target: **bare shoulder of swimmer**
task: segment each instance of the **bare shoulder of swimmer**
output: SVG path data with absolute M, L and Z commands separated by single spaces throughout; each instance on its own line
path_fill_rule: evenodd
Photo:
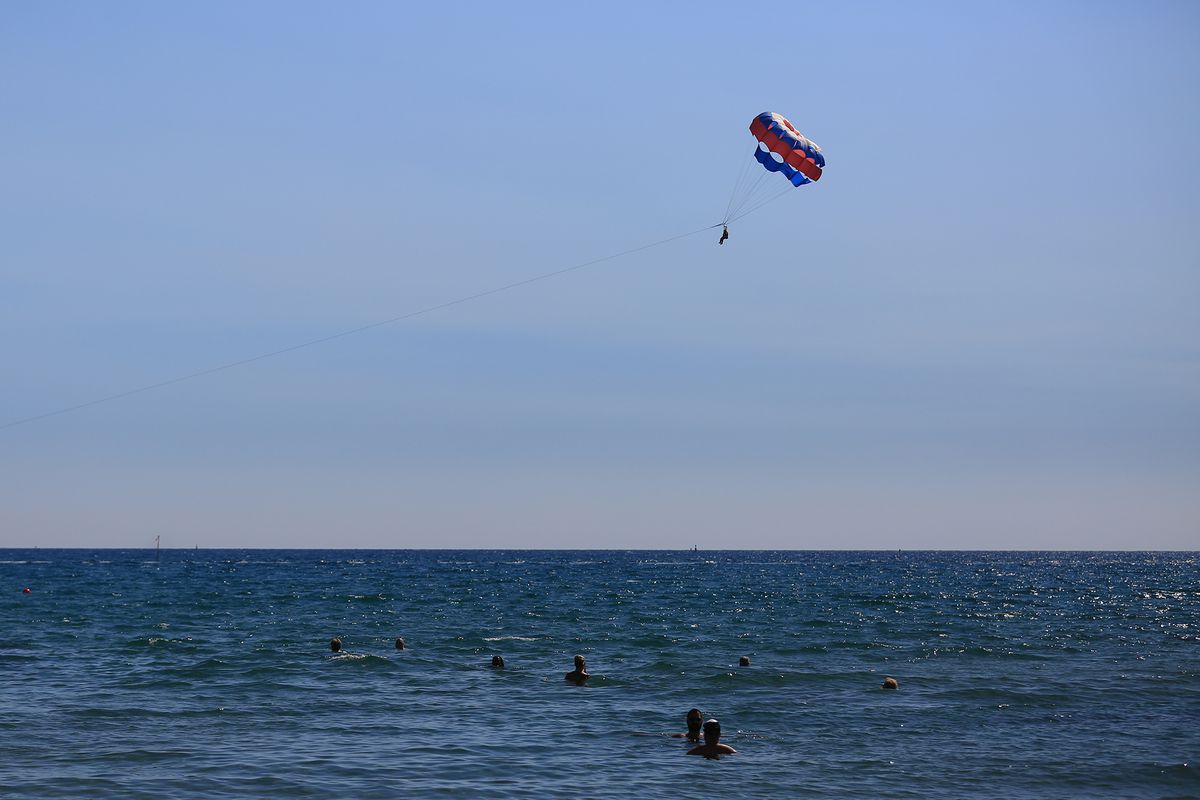
M 700 755 L 709 758 L 718 758 L 723 755 L 734 754 L 738 751 L 728 745 L 724 744 L 703 744 L 695 747 L 688 751 L 688 755 Z

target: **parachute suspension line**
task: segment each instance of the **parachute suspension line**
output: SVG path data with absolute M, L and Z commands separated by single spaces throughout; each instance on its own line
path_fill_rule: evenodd
M 770 178 L 769 173 L 763 172 L 757 176 L 755 180 L 735 210 L 735 214 L 758 197 L 760 192 L 764 186 L 768 185 Z
M 729 223 L 735 221 L 755 211 L 793 191 L 795 187 L 790 186 L 763 200 L 729 219 Z
M 730 195 L 725 214 L 722 221 L 723 223 L 728 222 L 735 210 L 734 205 L 741 197 L 740 193 L 744 186 L 748 178 L 751 168 L 752 161 L 743 159 L 741 162 L 741 168 L 733 190 Z
M 594 259 L 488 289 L 385 319 L 267 352 L 184 374 L 168 379 L 0 424 L 1 430 L 76 411 L 239 367 L 395 323 L 411 319 L 562 275 L 693 236 L 722 226 L 722 222 Z
M 764 171 L 757 175 L 753 182 L 746 191 L 744 191 L 739 201 L 732 210 L 733 217 L 739 216 L 739 212 L 748 205 L 758 200 L 760 196 L 760 189 L 769 182 L 771 173 Z
M 728 220 L 730 209 L 732 203 L 738 187 L 742 180 L 743 169 L 742 168 L 744 165 L 739 164 L 739 169 L 737 174 L 737 178 L 728 199 L 726 209 L 722 217 L 722 221 Z
M 737 214 L 738 210 L 746 205 L 767 178 L 767 173 L 756 170 L 756 159 L 752 157 L 743 161 L 742 179 L 737 188 L 735 194 L 731 199 L 727 213 L 727 217 L 731 218 Z

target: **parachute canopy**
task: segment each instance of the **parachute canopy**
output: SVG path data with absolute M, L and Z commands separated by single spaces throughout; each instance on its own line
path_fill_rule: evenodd
M 772 112 L 763 112 L 754 118 L 749 129 L 759 143 L 754 158 L 767 170 L 780 173 L 795 186 L 800 186 L 820 179 L 825 160 L 819 147 L 804 136 L 782 115 Z
M 819 180 L 825 165 L 825 159 L 819 147 L 800 133 L 790 121 L 778 113 L 764 112 L 754 118 L 749 127 L 756 141 L 753 157 L 742 162 L 742 168 L 729 200 L 722 224 L 727 224 L 740 218 L 791 192 L 792 187 L 799 187 Z M 791 185 L 781 184 L 770 173 L 782 174 Z

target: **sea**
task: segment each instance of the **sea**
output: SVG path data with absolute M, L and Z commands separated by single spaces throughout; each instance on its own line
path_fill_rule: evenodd
M 0 798 L 686 798 L 1198 798 L 1200 789 L 1200 554 L 1193 552 L 804 552 L 701 551 L 0 549 Z M 721 723 L 722 740 L 738 752 L 715 761 L 687 753 L 684 715 L 693 706 Z M 579 653 L 593 677 L 580 687 L 563 679 Z

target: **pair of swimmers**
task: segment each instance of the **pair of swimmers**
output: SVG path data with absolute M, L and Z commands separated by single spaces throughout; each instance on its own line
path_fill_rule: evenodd
M 685 738 L 690 742 L 699 742 L 703 733 L 704 744 L 699 744 L 688 751 L 688 755 L 699 755 L 709 758 L 717 759 L 724 755 L 733 754 L 738 751 L 728 745 L 720 743 L 721 730 L 719 721 L 715 719 L 704 721 L 702 712 L 696 708 L 692 708 L 687 713 L 686 718 L 687 732 L 680 734 L 672 734 L 676 738 Z

